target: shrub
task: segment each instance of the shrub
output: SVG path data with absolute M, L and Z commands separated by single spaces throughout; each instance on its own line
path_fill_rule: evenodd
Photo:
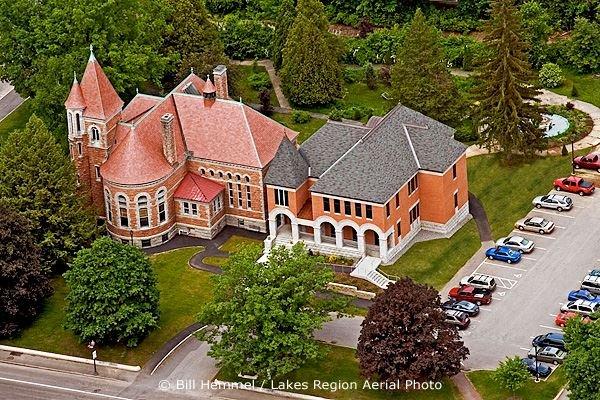
M 375 72 L 372 64 L 368 63 L 364 68 L 364 74 L 365 82 L 367 86 L 370 90 L 375 90 L 377 85 Z
M 564 76 L 561 69 L 557 64 L 551 63 L 547 63 L 542 66 L 539 72 L 539 80 L 542 85 L 547 88 L 555 88 L 561 86 L 564 81 Z
M 335 121 L 341 121 L 343 116 L 343 111 L 339 109 L 335 108 L 333 109 L 332 109 L 329 115 L 329 119 Z
M 253 73 L 248 76 L 247 80 L 249 85 L 253 90 L 260 91 L 264 89 L 269 89 L 273 86 L 267 73 L 260 72 L 258 73 Z
M 576 88 L 575 84 L 573 84 L 571 92 L 571 97 L 579 97 L 579 93 L 577 88 Z
M 566 106 L 567 110 L 571 110 L 574 109 L 574 103 L 570 102 L 567 102 L 565 106 Z
M 379 73 L 379 78 L 386 86 L 390 87 L 391 85 L 391 74 L 390 67 L 386 65 L 385 65 L 380 68 Z
M 444 37 L 441 42 L 448 63 L 453 67 L 461 68 L 465 70 L 473 70 L 480 59 L 484 56 L 487 49 L 486 45 L 467 35 L 454 35 L 452 36 Z
M 260 112 L 265 115 L 271 115 L 273 111 L 273 108 L 271 104 L 271 90 L 267 89 L 262 89 L 259 94 L 259 101 L 261 106 L 260 108 Z
M 303 124 L 308 123 L 311 119 L 311 117 L 309 113 L 305 111 L 293 111 L 291 115 L 292 121 L 295 123 L 299 124 Z
M 477 132 L 474 128 L 472 124 L 465 124 L 458 127 L 455 132 L 454 137 L 457 140 L 464 143 L 469 142 L 473 142 L 479 139 L 479 136 Z
M 343 72 L 343 77 L 345 82 L 349 84 L 355 83 L 360 81 L 363 80 L 364 75 L 364 71 L 362 69 L 354 68 L 345 68 Z
M 369 118 L 374 114 L 374 109 L 363 106 L 357 105 L 353 105 L 347 107 L 342 110 L 342 117 L 346 119 L 359 120 L 365 118 Z

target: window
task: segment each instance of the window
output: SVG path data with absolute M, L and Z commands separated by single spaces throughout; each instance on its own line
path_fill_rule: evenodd
M 206 170 L 203 168 L 200 169 L 200 174 L 203 175 L 205 175 L 206 174 Z
M 242 187 L 240 183 L 238 183 L 237 186 L 238 208 L 243 208 L 242 188 Z
M 416 221 L 418 220 L 420 215 L 420 210 L 418 202 L 409 212 L 410 219 L 410 223 L 411 225 Z
M 78 172 L 76 175 L 76 185 L 79 187 L 81 185 L 80 176 Z
M 101 178 L 100 173 L 100 166 L 96 165 L 94 166 L 95 172 L 95 177 L 97 181 L 100 181 Z
M 233 184 L 230 182 L 228 182 L 228 190 L 229 206 L 232 207 L 234 206 L 234 199 Z
M 123 227 L 129 227 L 129 223 L 127 207 L 127 200 L 124 195 L 119 195 L 117 199 L 118 203 L 119 210 L 120 226 Z
M 416 175 L 409 181 L 408 190 L 409 195 L 413 193 L 418 187 L 418 175 Z
M 163 243 L 168 241 L 169 239 L 169 235 L 170 234 L 166 233 L 162 235 L 161 238 L 161 239 Z
M 223 172 L 219 171 L 218 173 L 218 177 L 222 179 L 223 177 Z
M 366 218 L 368 219 L 372 219 L 372 205 L 368 204 L 365 205 L 365 210 Z
M 351 216 L 350 215 L 352 214 L 352 210 L 351 203 L 348 201 L 344 201 L 344 205 L 345 211 L 344 210 L 345 215 Z
M 82 145 L 79 141 L 77 144 L 78 155 L 80 158 L 83 154 Z
M 399 208 L 400 204 L 399 193 L 400 192 L 396 193 L 395 198 L 395 207 L 398 208 Z
M 141 242 L 142 247 L 150 247 L 151 245 L 151 240 L 149 239 L 142 239 Z
M 281 189 L 275 189 L 274 193 L 275 195 L 275 205 L 286 206 L 286 208 L 289 204 L 288 193 L 288 191 Z
M 388 203 L 387 202 L 385 206 L 386 210 L 386 217 L 389 218 L 390 216 L 390 204 Z
M 458 196 L 458 192 L 455 192 L 454 195 L 454 207 L 457 208 L 459 207 Z
M 250 182 L 250 178 L 247 176 L 246 175 L 244 179 L 246 183 L 249 183 Z
M 355 203 L 355 213 L 356 217 L 362 217 L 362 204 L 360 203 Z
M 80 114 L 76 114 L 76 122 L 77 134 L 81 134 L 81 116 Z
M 251 191 L 250 186 L 246 186 L 246 207 L 247 209 L 251 209 L 252 205 L 251 196 Z
M 107 189 L 106 191 L 105 189 L 105 204 L 107 220 L 112 223 L 113 216 L 112 213 L 111 199 L 110 194 Z
M 148 196 L 140 196 L 137 201 L 137 210 L 139 218 L 139 227 L 142 228 L 149 227 L 149 217 L 148 200 Z
M 75 148 L 71 143 L 69 146 L 69 152 L 72 160 L 76 159 L 75 158 Z
M 324 211 L 326 212 L 330 212 L 330 199 L 325 197 L 323 199 L 323 203 Z
M 166 213 L 166 201 L 165 203 L 166 191 L 164 190 L 160 190 L 157 195 L 157 199 L 158 219 L 159 223 L 163 223 L 165 222 L 167 218 Z
M 338 199 L 334 199 L 334 213 L 339 214 L 341 213 L 341 207 L 340 200 Z
M 130 244 L 130 241 L 127 239 L 121 239 L 121 243 L 126 244 Z
M 452 175 L 453 179 L 456 179 L 457 177 L 457 168 L 455 163 L 452 167 Z
M 182 202 L 183 210 L 183 214 L 188 215 L 197 216 L 198 214 L 198 207 L 196 203 L 184 202 Z
M 399 239 L 401 236 L 401 221 L 398 221 L 396 225 L 396 234 Z
M 227 179 L 230 180 L 232 179 L 232 174 L 231 173 L 227 173 Z
M 96 142 L 100 140 L 100 132 L 98 128 L 94 126 L 94 127 L 91 128 L 91 140 L 92 142 Z
M 222 208 L 222 206 L 221 195 L 219 195 L 213 200 L 212 205 L 214 214 L 216 214 L 220 212 Z
M 71 135 L 73 134 L 73 121 L 72 114 L 70 113 L 68 113 L 68 130 Z
M 241 176 L 239 174 L 235 174 L 237 175 L 235 176 L 237 181 L 240 181 L 241 180 Z

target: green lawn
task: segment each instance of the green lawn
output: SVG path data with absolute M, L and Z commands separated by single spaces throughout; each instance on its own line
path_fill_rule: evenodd
M 455 386 L 446 379 L 441 390 L 416 391 L 405 393 L 393 392 L 387 392 L 380 390 L 363 389 L 364 379 L 360 377 L 358 363 L 355 357 L 355 350 L 346 348 L 328 345 L 322 345 L 329 350 L 324 360 L 312 361 L 278 381 L 306 382 L 309 389 L 297 391 L 300 393 L 333 399 L 346 400 L 385 400 L 389 399 L 424 400 L 449 400 L 461 398 Z M 341 382 L 355 383 L 358 389 L 346 390 L 341 389 L 336 391 L 327 390 L 314 386 L 315 381 L 336 383 Z M 240 381 L 236 373 L 221 370 L 217 375 L 218 379 L 230 381 Z M 271 383 L 266 383 L 264 387 L 271 387 Z M 277 389 L 277 381 L 272 384 Z
M 537 400 L 552 400 L 560 390 L 566 383 L 566 378 L 563 369 L 559 368 L 546 382 L 541 382 L 537 383 L 532 379 L 521 389 L 515 393 L 516 397 L 512 397 L 512 393 L 499 387 L 492 379 L 492 371 L 474 371 L 467 374 L 468 377 L 479 392 L 484 400 L 504 400 L 508 399 Z
M 573 71 L 563 68 L 563 70 L 565 77 L 565 82 L 561 87 L 550 90 L 559 94 L 571 97 L 571 92 L 574 83 L 577 88 L 579 95 L 576 99 L 593 104 L 600 108 L 600 77 L 595 77 L 591 74 L 578 74 Z
M 270 117 L 281 123 L 287 127 L 295 131 L 299 132 L 297 140 L 300 144 L 309 138 L 309 137 L 326 123 L 326 120 L 323 119 L 313 118 L 308 122 L 303 124 L 299 124 L 294 122 L 290 114 L 275 113 Z
M 440 239 L 416 243 L 399 259 L 392 265 L 380 267 L 380 270 L 392 275 L 401 276 L 407 275 L 417 282 L 431 285 L 438 290 L 442 288 L 480 247 L 480 241 L 475 223 L 472 219 L 449 239 Z
M 241 236 L 233 235 L 225 242 L 218 248 L 221 250 L 228 253 L 234 253 L 239 251 L 245 246 L 254 244 L 262 246 L 263 242 L 262 241 Z
M 229 258 L 229 257 L 214 256 L 210 256 L 202 259 L 202 262 L 206 264 L 218 267 L 221 267 L 226 264 Z
M 115 362 L 142 366 L 157 349 L 183 329 L 196 321 L 195 317 L 201 305 L 212 297 L 212 286 L 209 280 L 211 274 L 188 267 L 188 260 L 204 248 L 196 247 L 176 250 L 151 257 L 157 276 L 160 293 L 160 326 L 149 335 L 138 347 L 131 349 L 122 346 L 98 347 L 99 359 Z M 55 293 L 49 300 L 42 315 L 17 339 L 1 341 L 3 344 L 77 356 L 89 357 L 89 350 L 69 331 L 64 330 L 61 326 L 64 320 L 65 297 L 67 290 L 64 280 L 58 277 L 54 282 Z
M 253 74 L 253 66 L 236 65 L 235 68 L 236 72 L 235 76 L 236 80 L 235 82 L 236 94 L 234 98 L 237 101 L 241 96 L 243 103 L 260 103 L 259 98 L 259 91 L 253 89 L 249 84 L 248 77 Z M 272 88 L 271 89 L 271 105 L 275 107 L 279 106 L 277 98 Z M 258 72 L 267 74 L 265 67 L 259 66 L 257 68 Z
M 23 103 L 9 115 L 5 119 L 0 122 L 0 144 L 4 141 L 8 135 L 10 133 L 14 130 L 24 128 L 30 117 L 32 113 L 30 100 L 27 100 Z

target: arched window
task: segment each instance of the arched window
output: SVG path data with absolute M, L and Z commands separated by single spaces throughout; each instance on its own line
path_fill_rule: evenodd
M 205 175 L 206 172 L 204 168 L 201 168 L 200 171 L 201 175 Z
M 82 127 L 81 120 L 81 116 L 78 112 L 76 115 L 76 122 L 77 134 L 81 134 Z
M 70 112 L 68 112 L 68 128 L 69 134 L 73 135 L 73 120 L 72 113 Z
M 241 180 L 241 176 L 238 174 L 236 174 L 236 180 L 239 181 Z
M 227 173 L 227 179 L 230 180 L 232 179 L 232 174 L 231 173 Z
M 113 218 L 112 211 L 111 199 L 110 194 L 108 190 L 105 190 L 105 202 L 107 221 L 111 223 L 112 223 Z
M 158 217 L 159 223 L 163 223 L 165 222 L 167 218 L 166 209 L 166 191 L 163 189 L 157 193 L 157 203 Z
M 91 128 L 91 138 L 92 142 L 96 142 L 100 140 L 100 132 L 98 128 L 94 126 L 94 127 Z
M 212 178 L 215 174 L 215 173 L 212 169 L 208 171 L 210 172 L 209 173 Z
M 246 175 L 244 179 L 246 183 L 249 183 L 250 182 L 250 178 L 247 176 Z
M 218 173 L 218 177 L 222 179 L 223 177 L 223 172 L 219 171 Z
M 139 224 L 140 228 L 149 227 L 149 217 L 148 200 L 147 196 L 143 195 L 138 198 L 137 203 L 137 210 L 139 218 Z
M 127 206 L 127 200 L 125 196 L 120 194 L 117 198 L 119 210 L 120 227 L 129 227 L 129 222 Z

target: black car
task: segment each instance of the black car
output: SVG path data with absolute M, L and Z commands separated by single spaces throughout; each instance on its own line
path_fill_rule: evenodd
M 550 375 L 553 369 L 549 366 L 540 362 L 537 363 L 537 375 L 536 372 L 536 363 L 534 359 L 524 358 L 521 360 L 523 364 L 532 375 L 537 376 L 544 378 Z
M 549 346 L 557 348 L 563 351 L 566 351 L 564 337 L 563 333 L 557 333 L 551 332 L 553 333 L 548 333 L 544 335 L 539 335 L 535 337 L 532 341 L 532 346 L 541 347 L 541 348 Z
M 453 299 L 450 299 L 442 304 L 442 308 L 445 310 L 455 310 L 463 312 L 467 314 L 471 317 L 477 316 L 480 310 L 479 306 L 475 304 L 465 300 L 458 301 Z

